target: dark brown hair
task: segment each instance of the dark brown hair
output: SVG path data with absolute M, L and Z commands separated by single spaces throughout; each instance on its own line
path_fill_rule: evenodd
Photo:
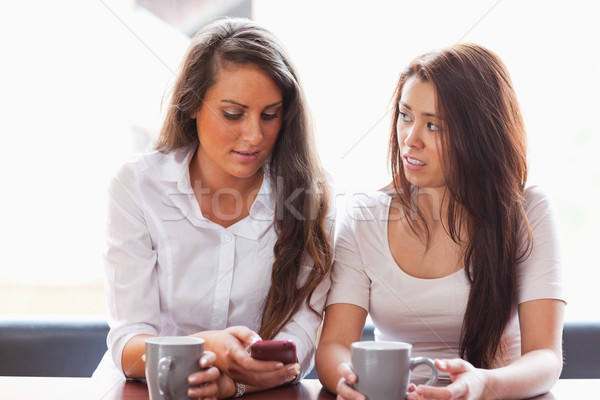
M 329 240 L 326 224 L 330 194 L 315 146 L 303 92 L 294 68 L 282 45 L 272 33 L 247 19 L 218 19 L 199 31 L 193 39 L 174 87 L 170 104 L 157 144 L 157 149 L 166 152 L 185 146 L 198 143 L 198 137 L 193 116 L 202 106 L 207 90 L 215 84 L 219 69 L 231 65 L 253 65 L 263 70 L 279 86 L 283 94 L 283 123 L 266 169 L 267 175 L 276 189 L 275 229 L 278 235 L 274 248 L 274 261 L 271 278 L 271 286 L 264 305 L 260 335 L 266 339 L 274 337 L 290 320 L 305 302 L 310 306 L 310 298 L 316 287 L 330 271 L 332 260 L 332 246 Z M 314 263 L 307 277 L 302 272 L 302 268 L 309 260 Z
M 496 54 L 477 44 L 459 44 L 448 48 L 428 53 L 417 58 L 402 72 L 394 96 L 394 111 L 389 146 L 389 158 L 396 194 L 403 207 L 405 217 L 414 233 L 429 241 L 429 230 L 421 212 L 417 210 L 417 219 L 411 218 L 418 189 L 405 178 L 397 136 L 396 125 L 399 115 L 399 103 L 404 85 L 409 78 L 414 76 L 433 85 L 436 96 L 436 111 L 442 122 L 440 131 L 445 179 L 448 190 L 447 201 L 446 229 L 453 240 L 463 246 L 465 272 L 470 285 L 470 292 L 462 326 L 460 355 L 477 367 L 488 368 L 495 367 L 503 356 L 502 334 L 509 321 L 517 300 L 516 279 L 516 265 L 527 256 L 531 247 L 532 235 L 523 204 L 523 193 L 527 177 L 526 146 L 526 133 L 518 101 L 508 72 L 503 62 Z

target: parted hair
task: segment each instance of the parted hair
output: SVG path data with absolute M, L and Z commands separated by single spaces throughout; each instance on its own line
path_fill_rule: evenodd
M 167 152 L 186 146 L 199 143 L 194 115 L 202 107 L 206 92 L 217 82 L 219 69 L 237 65 L 253 65 L 265 72 L 281 89 L 283 96 L 283 117 L 282 126 L 272 152 L 265 166 L 277 197 L 274 222 L 277 239 L 273 249 L 274 257 L 270 289 L 263 309 L 261 327 L 259 333 L 265 339 L 273 338 L 291 319 L 305 302 L 310 308 L 310 298 L 316 287 L 329 273 L 332 262 L 332 245 L 329 240 L 327 218 L 330 195 L 316 149 L 304 95 L 296 72 L 283 46 L 272 33 L 250 20 L 239 18 L 223 18 L 213 22 L 199 31 L 192 40 L 172 92 L 169 106 L 156 147 L 160 151 Z M 307 275 L 301 269 L 311 262 L 312 267 Z
M 445 179 L 448 191 L 444 199 L 448 204 L 445 228 L 453 240 L 464 247 L 463 263 L 470 290 L 461 332 L 460 355 L 477 367 L 492 368 L 500 365 L 506 356 L 502 336 L 517 303 L 516 266 L 531 252 L 532 234 L 525 211 L 523 195 L 527 178 L 526 133 L 520 108 L 509 73 L 500 57 L 481 45 L 463 43 L 416 57 L 401 74 L 393 96 L 394 110 L 389 146 L 389 160 L 396 195 L 403 206 L 404 215 L 414 233 L 429 242 L 429 230 L 421 212 L 412 213 L 418 191 L 405 177 L 395 128 L 399 117 L 399 102 L 405 82 L 413 76 L 433 85 L 436 98 L 436 112 L 441 121 L 440 138 Z

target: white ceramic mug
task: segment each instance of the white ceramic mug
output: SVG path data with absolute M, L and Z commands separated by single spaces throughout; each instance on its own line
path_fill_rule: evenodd
M 156 337 L 147 339 L 145 343 L 145 370 L 150 400 L 171 400 L 188 399 L 187 390 L 189 389 L 188 376 L 193 373 L 201 370 L 199 360 L 204 351 L 204 339 L 192 337 L 172 336 L 170 337 Z
M 412 369 L 421 364 L 426 364 L 431 368 L 432 374 L 426 384 L 431 385 L 437 381 L 438 371 L 432 359 L 424 357 L 411 358 L 412 345 L 408 343 L 389 341 L 361 341 L 351 344 L 351 352 L 352 366 L 358 377 L 357 383 L 353 387 L 366 396 L 368 400 L 402 400 L 406 397 Z

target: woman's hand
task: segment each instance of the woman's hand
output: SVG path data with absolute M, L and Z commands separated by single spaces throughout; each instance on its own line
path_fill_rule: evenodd
M 450 400 L 454 399 L 467 400 L 482 399 L 486 388 L 486 379 L 485 370 L 475 368 L 469 363 L 461 359 L 453 359 L 451 360 L 436 360 L 435 362 L 439 371 L 449 373 L 452 383 L 445 387 L 437 387 L 421 385 L 416 386 L 416 389 L 412 384 L 410 389 L 411 393 L 407 396 L 407 400 L 426 400 L 437 399 Z
M 214 365 L 216 361 L 216 355 L 210 351 L 206 351 L 199 360 L 199 364 L 202 369 L 202 371 L 191 374 L 188 379 L 190 386 L 188 390 L 188 397 L 195 398 L 210 400 L 216 400 L 220 391 L 219 383 L 222 379 L 220 372 Z
M 209 331 L 201 332 L 195 335 L 206 340 L 206 348 L 217 354 L 216 366 L 225 374 L 231 377 L 234 381 L 262 389 L 274 387 L 293 381 L 300 372 L 300 366 L 296 364 L 285 365 L 281 362 L 256 360 L 251 357 L 246 349 L 250 345 L 261 338 L 258 334 L 243 326 L 234 326 L 221 331 Z
M 352 385 L 356 383 L 358 378 L 356 374 L 348 363 L 341 363 L 338 367 L 338 372 L 342 377 L 339 381 L 336 388 L 336 392 L 338 393 L 337 400 L 365 400 L 366 398 L 364 395 L 354 389 Z

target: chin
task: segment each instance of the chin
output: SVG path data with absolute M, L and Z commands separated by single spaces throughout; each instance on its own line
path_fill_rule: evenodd
M 237 178 L 242 179 L 249 179 L 255 176 L 261 170 L 259 167 L 258 169 L 242 171 L 235 171 L 231 172 L 231 175 Z

